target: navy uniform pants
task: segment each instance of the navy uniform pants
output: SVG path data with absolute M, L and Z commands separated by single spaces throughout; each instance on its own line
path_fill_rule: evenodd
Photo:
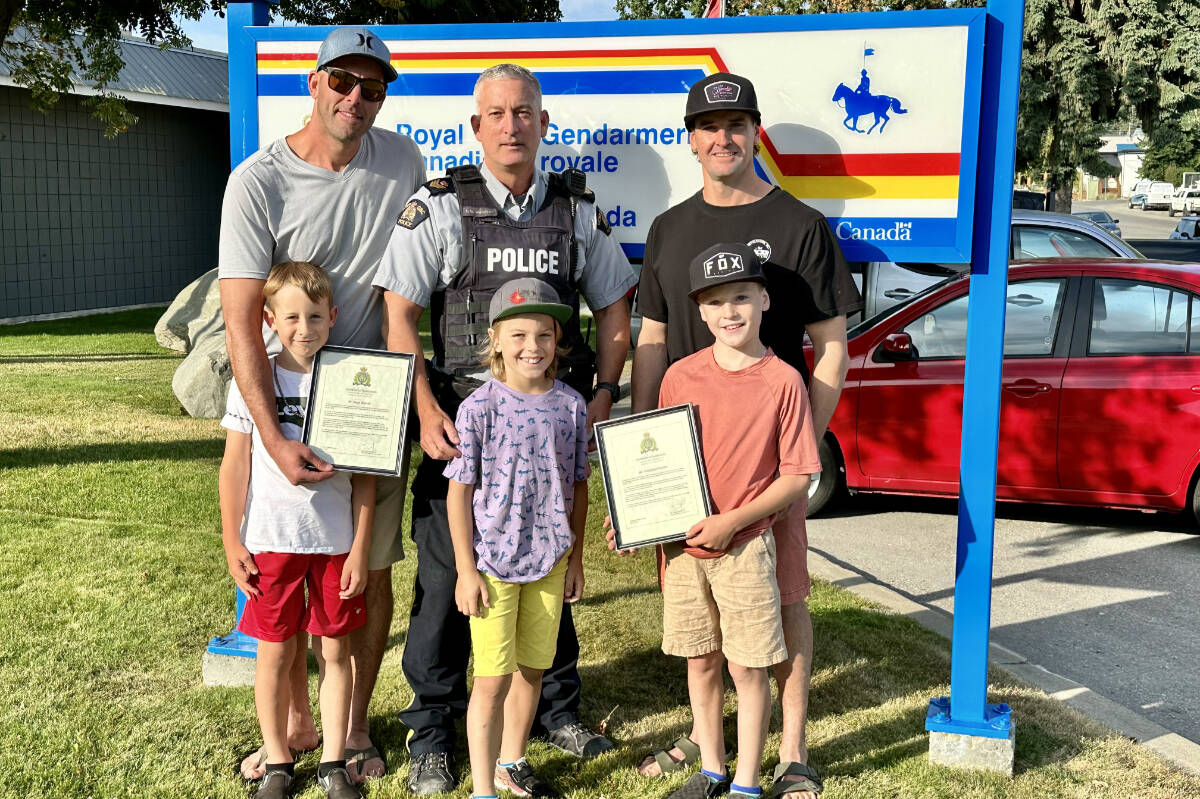
M 400 713 L 400 720 L 411 730 L 407 744 L 412 755 L 453 751 L 455 744 L 455 722 L 466 715 L 468 696 L 466 679 L 470 645 L 468 618 L 457 609 L 454 597 L 457 575 L 446 511 L 447 479 L 441 475 L 446 463 L 425 457 L 417 468 L 412 487 L 412 534 L 418 561 L 412 608 L 402 663 L 403 671 L 415 695 L 410 705 Z M 553 665 L 543 674 L 542 693 L 533 725 L 551 731 L 577 719 L 582 687 L 578 671 L 579 645 L 569 605 L 564 604 Z M 442 380 L 431 370 L 431 385 L 442 409 L 454 419 L 459 404 L 474 386 L 467 382 Z

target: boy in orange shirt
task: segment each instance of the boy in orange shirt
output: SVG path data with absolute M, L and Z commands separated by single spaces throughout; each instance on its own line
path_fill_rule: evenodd
M 689 691 L 703 770 L 673 794 L 671 799 L 705 799 L 726 794 L 741 799 L 761 796 L 760 769 L 771 704 L 768 668 L 786 658 L 771 525 L 779 512 L 806 495 L 811 474 L 821 471 L 806 389 L 799 373 L 762 345 L 759 335 L 763 312 L 770 302 L 759 257 L 745 244 L 718 244 L 697 256 L 689 266 L 691 295 L 716 342 L 669 367 L 658 394 L 660 408 L 689 402 L 696 406 L 706 469 L 716 513 L 693 526 L 684 542 L 660 547 L 660 572 L 664 597 L 663 652 L 687 658 Z M 727 775 L 722 727 L 723 687 L 722 668 L 726 661 L 738 695 L 738 760 L 732 779 Z

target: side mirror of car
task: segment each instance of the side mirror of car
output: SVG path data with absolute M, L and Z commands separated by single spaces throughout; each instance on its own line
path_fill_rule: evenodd
M 1119 223 L 1121 221 L 1117 218 L 1113 218 L 1112 221 L 1115 224 Z
M 876 351 L 876 360 L 887 362 L 909 361 L 917 359 L 917 352 L 910 335 L 904 332 L 890 333 Z

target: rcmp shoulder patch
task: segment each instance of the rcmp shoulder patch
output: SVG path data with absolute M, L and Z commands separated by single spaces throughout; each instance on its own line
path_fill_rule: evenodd
M 433 179 L 425 183 L 424 185 L 431 195 L 435 196 L 441 194 L 453 192 L 455 188 L 453 180 L 447 177 L 443 177 Z
M 597 229 L 604 233 L 606 235 L 611 235 L 611 228 L 603 212 L 597 206 L 596 211 L 596 223 Z
M 415 228 L 429 217 L 429 212 L 424 203 L 416 199 L 412 199 L 406 205 L 402 211 L 397 221 L 397 225 L 411 230 Z

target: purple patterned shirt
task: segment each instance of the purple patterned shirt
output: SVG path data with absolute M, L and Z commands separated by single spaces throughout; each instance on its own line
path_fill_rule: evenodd
M 550 391 L 537 395 L 519 393 L 494 378 L 477 389 L 460 405 L 455 425 L 460 438 L 461 457 L 451 460 L 443 472 L 448 479 L 474 486 L 473 507 L 475 524 L 474 543 L 478 570 L 505 582 L 524 583 L 543 578 L 568 551 L 574 541 L 570 521 L 575 482 L 587 480 L 591 468 L 587 458 L 586 403 L 578 393 L 557 380 Z

